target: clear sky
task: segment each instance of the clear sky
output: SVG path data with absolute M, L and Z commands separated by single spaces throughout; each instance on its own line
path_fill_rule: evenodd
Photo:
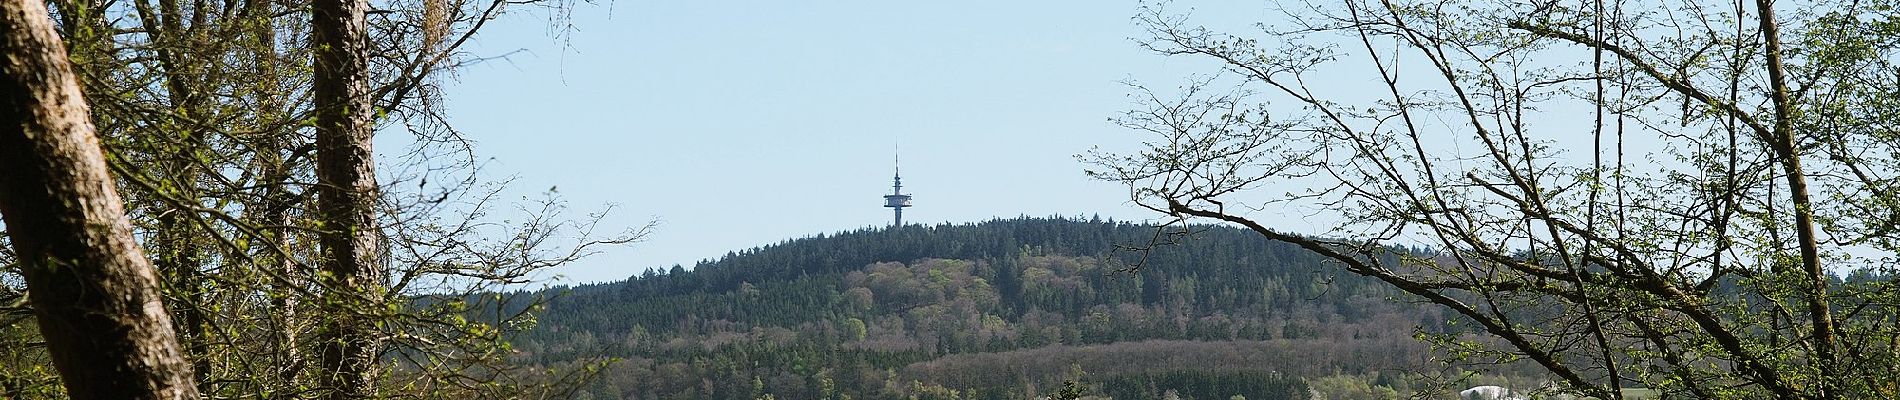
M 607 224 L 622 228 L 660 222 L 645 242 L 604 252 L 565 270 L 566 282 L 617 280 L 653 268 L 692 263 L 732 251 L 808 235 L 890 224 L 891 214 L 880 197 L 890 191 L 893 144 L 900 146 L 905 190 L 916 197 L 904 220 L 914 223 L 958 223 L 1024 215 L 1100 216 L 1133 221 L 1156 217 L 1129 204 L 1124 187 L 1086 178 L 1074 156 L 1096 146 L 1112 150 L 1130 150 L 1146 138 L 1106 120 L 1133 106 L 1125 80 L 1173 88 L 1188 74 L 1212 72 L 1204 61 L 1167 58 L 1141 50 L 1131 38 L 1140 35 L 1134 1 L 1032 1 L 928 2 L 892 1 L 612 1 L 575 7 L 569 41 L 552 39 L 544 14 L 516 12 L 482 35 L 472 48 L 475 56 L 512 55 L 459 70 L 447 95 L 453 124 L 478 142 L 492 176 L 516 176 L 517 196 L 557 186 L 577 214 L 618 204 Z M 1196 14 L 1255 21 L 1271 14 L 1264 2 L 1233 1 L 1226 10 L 1196 10 Z

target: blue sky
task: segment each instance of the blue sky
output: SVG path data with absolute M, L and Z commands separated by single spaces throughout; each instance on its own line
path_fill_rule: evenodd
M 660 222 L 646 241 L 599 254 L 565 270 L 566 282 L 618 280 L 650 268 L 684 264 L 790 238 L 888 224 L 891 216 L 880 196 L 889 192 L 893 146 L 900 146 L 907 192 L 917 197 L 905 220 L 916 223 L 957 223 L 1023 215 L 1101 216 L 1134 221 L 1155 217 L 1129 205 L 1122 186 L 1087 179 L 1073 156 L 1096 146 L 1111 150 L 1132 150 L 1145 137 L 1113 125 L 1106 119 L 1133 106 L 1125 80 L 1173 88 L 1189 74 L 1212 72 L 1204 60 L 1168 59 L 1137 47 L 1134 1 L 942 2 L 860 1 L 789 2 L 680 1 L 674 2 L 619 1 L 576 7 L 568 41 L 555 40 L 542 13 L 513 13 L 480 37 L 472 48 L 475 56 L 512 55 L 459 70 L 447 94 L 451 119 L 492 161 L 486 172 L 495 177 L 514 176 L 518 196 L 557 186 L 578 213 L 618 204 L 607 224 L 624 227 Z M 1235 1 L 1222 10 L 1199 9 L 1195 14 L 1258 21 L 1271 13 L 1265 2 Z

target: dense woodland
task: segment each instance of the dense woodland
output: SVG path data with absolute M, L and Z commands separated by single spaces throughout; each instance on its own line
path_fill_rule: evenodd
M 1453 333 L 1466 331 L 1444 312 L 1393 299 L 1391 291 L 1372 281 L 1338 273 L 1307 251 L 1267 241 L 1230 226 L 1194 226 L 1183 232 L 1158 231 L 1152 226 L 1100 220 L 1021 218 L 970 224 L 867 229 L 798 239 L 737 252 L 687 268 L 648 271 L 623 281 L 568 288 L 543 311 L 539 326 L 520 340 L 518 362 L 549 366 L 604 357 L 618 357 L 585 392 L 590 398 L 908 398 L 1020 398 L 1051 394 L 1072 381 L 1085 393 L 1118 398 L 1160 398 L 1171 391 L 1181 398 L 1304 398 L 1317 392 L 1330 398 L 1386 398 L 1413 391 L 1408 378 L 1429 374 L 1455 374 L 1456 367 L 1433 361 L 1430 346 L 1413 338 L 1416 332 Z M 1150 243 L 1160 233 L 1164 244 L 1144 249 L 1128 247 Z

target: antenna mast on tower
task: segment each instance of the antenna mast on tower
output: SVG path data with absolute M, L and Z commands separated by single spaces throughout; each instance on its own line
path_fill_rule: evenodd
M 893 190 L 892 194 L 884 196 L 886 202 L 885 207 L 893 208 L 894 214 L 892 227 L 899 227 L 903 225 L 902 220 L 902 209 L 906 207 L 911 207 L 911 196 L 901 192 L 901 172 L 898 162 L 898 157 L 894 144 L 893 164 L 894 168 L 893 183 Z

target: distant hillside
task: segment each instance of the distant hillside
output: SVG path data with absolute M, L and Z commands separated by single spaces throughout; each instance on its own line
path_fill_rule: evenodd
M 732 253 L 688 270 L 651 271 L 624 281 L 572 287 L 546 307 L 539 327 L 521 343 L 519 362 L 556 366 L 597 357 L 620 357 L 583 396 L 596 399 L 709 399 L 955 398 L 1010 399 L 1053 393 L 1065 381 L 1078 381 L 1087 393 L 1120 398 L 1158 398 L 1171 391 L 1181 398 L 1303 398 L 1313 392 L 1404 390 L 1402 380 L 1387 375 L 1423 367 L 1429 350 L 1410 337 L 1416 330 L 1447 331 L 1447 314 L 1388 299 L 1392 293 L 1377 283 L 1337 273 L 1307 252 L 1233 228 L 1205 225 L 1147 253 L 1117 249 L 1149 243 L 1157 234 L 1154 227 L 1110 221 L 1022 218 L 969 224 L 870 229 L 804 238 Z

